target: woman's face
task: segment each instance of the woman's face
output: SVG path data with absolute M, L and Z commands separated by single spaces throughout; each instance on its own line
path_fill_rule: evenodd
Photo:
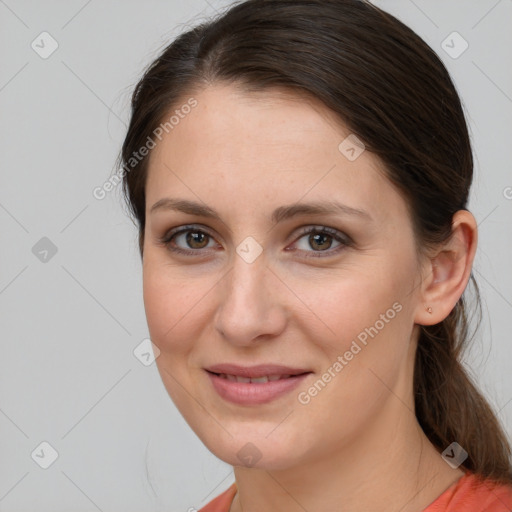
M 231 465 L 283 469 L 332 454 L 359 439 L 374 439 L 396 425 L 412 399 L 412 378 L 416 316 L 420 308 L 418 268 L 411 219 L 404 199 L 383 175 L 376 157 L 346 139 L 349 134 L 321 104 L 279 92 L 241 93 L 232 86 L 214 85 L 193 96 L 198 104 L 165 134 L 151 154 L 146 193 L 146 223 L 143 264 L 144 302 L 151 339 L 160 351 L 156 363 L 166 389 L 188 424 L 213 453 Z M 307 374 L 269 382 L 237 382 L 210 374 L 206 369 L 219 364 L 285 366 Z M 151 208 L 166 199 L 196 203 L 198 208 Z M 335 202 L 343 206 L 329 213 L 297 208 L 312 203 L 330 210 Z M 167 246 L 160 241 L 172 230 L 189 229 L 172 237 Z M 288 372 L 269 368 L 269 374 Z

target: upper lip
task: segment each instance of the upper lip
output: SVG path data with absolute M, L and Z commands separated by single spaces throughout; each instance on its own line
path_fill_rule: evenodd
M 310 372 L 310 370 L 303 368 L 294 368 L 282 365 L 266 364 L 251 366 L 241 366 L 239 365 L 226 363 L 214 365 L 204 368 L 208 371 L 219 374 L 224 374 L 252 378 L 256 378 L 273 375 L 297 375 Z

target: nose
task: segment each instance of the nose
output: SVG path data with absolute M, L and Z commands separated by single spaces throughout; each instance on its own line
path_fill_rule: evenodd
M 284 294 L 285 288 L 279 279 L 267 265 L 266 259 L 262 253 L 256 260 L 251 263 L 236 255 L 231 269 L 219 284 L 218 293 L 218 305 L 215 316 L 215 327 L 222 337 L 234 345 L 243 346 L 253 345 L 256 341 L 260 341 L 278 336 L 285 329 L 287 317 L 287 311 Z

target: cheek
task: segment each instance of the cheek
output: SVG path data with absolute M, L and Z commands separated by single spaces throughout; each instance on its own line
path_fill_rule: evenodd
M 392 306 L 397 302 L 401 302 L 401 294 L 397 292 L 399 288 L 394 280 L 389 278 L 352 268 L 342 275 L 333 276 L 332 273 L 313 279 L 291 282 L 290 287 L 297 291 L 299 298 L 305 303 L 309 310 L 303 317 L 301 329 L 305 332 L 309 331 L 310 340 L 318 340 L 328 354 L 343 352 L 348 349 L 353 339 L 361 334 L 360 338 L 364 340 L 365 329 L 369 328 L 377 322 L 379 330 L 388 330 L 390 322 L 386 322 L 386 328 L 382 329 L 382 321 L 396 318 L 396 310 Z M 379 316 L 384 314 L 384 320 Z
M 315 292 L 316 306 L 314 310 L 335 334 L 333 334 L 319 321 L 308 327 L 310 340 L 314 341 L 323 353 L 323 365 L 318 368 L 317 380 L 298 390 L 298 409 L 302 414 L 304 435 L 314 435 L 318 424 L 323 424 L 325 438 L 338 439 L 341 431 L 348 438 L 371 421 L 389 397 L 391 388 L 395 390 L 408 352 L 408 313 L 403 303 L 404 299 L 396 290 L 391 280 L 364 279 L 347 279 L 331 286 L 328 296 Z M 321 332 L 327 332 L 328 336 L 322 337 Z M 314 423 L 307 420 L 315 417 Z
M 177 269 L 166 264 L 146 262 L 143 271 L 143 294 L 147 323 L 151 340 L 161 350 L 155 362 L 168 394 L 188 422 L 191 414 L 198 414 L 186 390 L 190 388 L 190 368 L 188 364 L 190 356 L 199 338 L 202 327 L 199 316 L 204 309 L 205 295 L 212 286 L 200 279 L 184 278 Z
M 363 413 L 361 403 L 370 408 L 376 405 L 387 388 L 379 379 L 392 386 L 408 353 L 412 322 L 408 304 L 410 288 L 406 262 L 397 268 L 403 269 L 402 275 L 391 265 L 384 265 L 382 263 L 372 271 L 367 264 L 364 269 L 351 268 L 344 276 L 338 275 L 336 279 L 331 276 L 315 281 L 300 289 L 301 296 L 308 298 L 307 303 L 315 315 L 303 317 L 300 328 L 323 355 L 323 365 L 317 369 L 322 380 L 326 382 L 325 391 L 321 381 L 317 387 L 320 398 L 313 407 L 321 414 L 322 407 L 332 403 L 343 403 L 348 409 Z M 311 396 L 315 395 L 316 391 L 311 389 Z M 362 396 L 366 401 L 360 402 Z
M 143 294 L 146 317 L 152 341 L 158 346 L 163 353 L 172 351 L 174 353 L 188 348 L 188 343 L 194 339 L 194 332 L 199 330 L 199 323 L 193 321 L 197 318 L 198 312 L 204 305 L 204 301 L 210 287 L 209 280 L 193 279 L 182 276 L 175 269 L 168 266 L 148 263 L 144 266 L 143 277 Z

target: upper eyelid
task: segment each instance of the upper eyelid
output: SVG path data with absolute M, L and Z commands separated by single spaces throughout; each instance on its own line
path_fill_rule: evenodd
M 211 231 L 209 228 L 200 224 L 195 225 L 185 225 L 176 227 L 169 230 L 163 235 L 162 239 L 168 239 L 175 236 L 191 231 L 200 231 L 205 233 L 209 236 L 215 239 L 218 238 Z

